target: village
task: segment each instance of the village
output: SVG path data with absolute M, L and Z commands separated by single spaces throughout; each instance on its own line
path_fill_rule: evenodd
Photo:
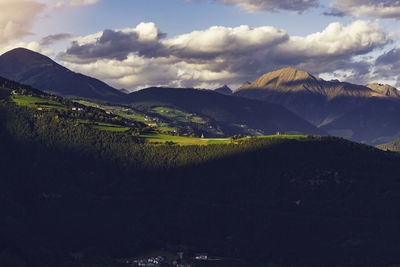
M 177 252 L 173 258 L 168 259 L 164 256 L 145 257 L 143 258 L 130 260 L 126 260 L 125 263 L 131 267 L 192 267 L 196 266 L 196 262 L 215 261 L 219 259 L 210 259 L 207 253 L 199 253 L 192 256 L 187 256 L 182 252 Z

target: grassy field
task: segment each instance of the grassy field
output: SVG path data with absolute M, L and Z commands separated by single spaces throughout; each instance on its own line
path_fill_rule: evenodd
M 191 137 L 175 136 L 163 134 L 153 134 L 144 134 L 139 137 L 143 138 L 143 139 L 150 143 L 159 143 L 172 142 L 181 145 L 200 145 L 221 144 L 228 144 L 232 142 L 230 138 L 204 138 Z M 252 137 L 255 138 L 277 138 L 297 140 L 301 141 L 306 140 L 306 136 L 300 135 L 272 135 L 268 136 Z M 246 137 L 241 139 L 244 140 L 251 137 Z
M 145 123 L 149 123 L 149 119 L 148 119 L 146 114 L 137 111 L 127 107 L 119 106 L 104 105 L 92 102 L 81 100 L 75 100 L 74 102 L 87 106 L 89 106 L 99 108 L 107 112 L 120 116 L 124 118 L 133 120 Z
M 152 112 L 156 113 L 161 116 L 170 119 L 179 121 L 185 123 L 191 122 L 199 124 L 206 124 L 207 122 L 202 118 L 193 114 L 185 112 L 181 110 L 168 107 L 158 106 L 160 107 L 156 107 L 152 108 Z
M 158 143 L 173 142 L 180 145 L 198 145 L 219 144 L 226 144 L 230 143 L 230 139 L 228 138 L 203 138 L 205 139 L 193 137 L 175 136 L 163 134 L 142 134 L 144 135 L 139 136 L 147 141 L 147 142 L 152 143 Z
M 128 119 L 144 123 L 161 131 L 168 132 L 177 132 L 179 127 L 178 124 L 183 124 L 191 122 L 202 124 L 206 123 L 202 118 L 197 116 L 193 114 L 186 113 L 182 111 L 176 109 L 165 107 L 160 106 L 154 107 L 149 109 L 148 112 L 136 110 L 136 109 L 124 106 L 119 106 L 105 105 L 87 101 L 81 100 L 73 101 L 86 106 L 90 106 L 99 108 L 111 113 L 122 117 Z M 176 122 L 171 124 L 171 120 Z
M 87 126 L 92 129 L 108 131 L 121 132 L 122 132 L 126 131 L 130 129 L 129 127 L 123 127 L 123 126 L 106 123 L 98 122 L 94 122 L 82 120 L 77 120 L 81 123 Z
M 30 107 L 33 108 L 37 108 L 42 107 L 40 108 L 57 109 L 66 109 L 68 108 L 64 106 L 57 102 L 50 100 L 42 98 L 30 96 L 22 95 L 13 95 L 12 97 L 11 95 L 11 100 L 15 102 L 17 105 Z

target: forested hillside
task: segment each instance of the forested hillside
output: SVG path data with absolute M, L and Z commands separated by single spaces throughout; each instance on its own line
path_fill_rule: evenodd
M 62 108 L 51 109 L 48 104 L 41 109 L 22 105 L 10 100 L 12 91 L 2 89 L 0 104 L 0 213 L 0 266 L 52 267 L 57 266 L 97 267 L 128 266 L 123 259 L 139 257 L 153 251 L 183 252 L 190 255 L 198 252 L 233 260 L 228 266 L 319 266 L 361 266 L 387 266 L 400 263 L 399 205 L 400 201 L 399 178 L 400 174 L 400 159 L 398 155 L 333 137 L 309 137 L 297 140 L 278 138 L 250 138 L 223 145 L 193 146 L 155 145 L 143 143 L 133 134 L 140 124 L 121 132 L 100 129 L 76 122 L 74 116 L 88 116 L 92 113 L 104 116 L 104 123 L 111 123 L 114 116 L 95 110 L 78 114 Z M 3 80 L 3 88 L 31 90 L 31 94 L 42 94 L 38 91 Z M 75 103 L 54 98 L 55 102 L 66 107 Z M 206 262 L 195 266 L 213 266 Z

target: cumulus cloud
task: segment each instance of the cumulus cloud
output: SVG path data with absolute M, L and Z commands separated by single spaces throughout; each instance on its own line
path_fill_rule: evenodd
M 40 44 L 44 46 L 47 46 L 59 41 L 67 40 L 72 38 L 74 36 L 70 33 L 59 33 L 61 34 L 49 35 L 41 39 Z
M 0 0 L 0 44 L 4 44 L 17 39 L 21 38 L 30 34 L 30 30 L 34 21 L 38 14 L 44 10 L 45 5 L 36 1 L 30 0 Z
M 78 38 L 69 49 L 58 56 L 68 67 L 105 80 L 115 86 L 135 89 L 149 85 L 162 85 L 192 87 L 213 87 L 220 84 L 240 84 L 247 80 L 252 80 L 263 73 L 287 66 L 293 66 L 316 74 L 341 70 L 349 70 L 359 74 L 369 72 L 370 64 L 357 60 L 357 56 L 364 55 L 384 46 L 391 41 L 391 36 L 376 24 L 365 21 L 356 21 L 346 26 L 339 23 L 330 23 L 323 31 L 305 36 L 289 36 L 286 31 L 267 26 L 254 28 L 243 26 L 233 28 L 216 26 L 203 31 L 196 31 L 167 39 L 164 35 L 160 36 L 160 32 L 154 24 L 139 24 L 137 28 L 120 31 L 112 31 L 104 41 L 100 41 L 105 32 Z
M 328 72 L 348 66 L 352 68 L 360 64 L 356 64 L 350 59 L 358 55 L 366 54 L 391 42 L 391 35 L 386 33 L 378 24 L 360 20 L 352 23 L 347 26 L 344 26 L 338 22 L 329 24 L 322 32 L 311 34 L 305 37 L 296 36 L 291 37 L 289 41 L 279 46 L 274 52 L 274 57 L 282 63 L 299 66 L 314 73 Z
M 242 26 L 234 28 L 215 26 L 203 31 L 195 31 L 188 34 L 181 35 L 163 42 L 163 44 L 169 52 L 171 54 L 180 58 L 187 58 L 191 59 L 195 58 L 206 59 L 214 58 L 232 54 L 239 56 L 242 54 L 246 54 L 250 51 L 256 52 L 265 48 L 272 47 L 289 39 L 287 32 L 282 30 L 277 30 L 276 28 L 269 26 L 255 28 L 251 28 L 248 26 Z
M 325 13 L 326 15 L 341 16 L 347 16 L 345 15 L 356 17 L 365 16 L 370 17 L 385 18 L 389 18 L 400 19 L 400 1 L 396 0 L 335 0 L 330 4 L 331 10 Z
M 164 33 L 160 32 L 154 23 L 140 23 L 135 29 L 116 30 L 106 30 L 101 33 L 94 34 L 88 37 L 78 38 L 74 40 L 70 48 L 68 48 L 66 52 L 59 55 L 59 58 L 73 62 L 83 62 L 88 63 L 96 61 L 101 58 L 124 60 L 131 53 L 136 52 L 140 55 L 148 57 L 159 55 L 162 53 L 162 44 L 158 41 L 166 36 Z
M 52 56 L 54 55 L 54 51 L 51 49 L 43 46 L 38 42 L 17 42 L 8 45 L 2 46 L 0 48 L 0 55 L 11 50 L 15 48 L 20 48 L 20 47 L 24 48 L 43 54 L 47 56 Z

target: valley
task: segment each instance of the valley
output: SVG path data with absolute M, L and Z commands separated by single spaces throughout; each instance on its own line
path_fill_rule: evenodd
M 318 127 L 303 119 L 288 108 L 268 102 L 270 95 L 264 101 L 248 99 L 239 90 L 230 95 L 227 87 L 221 88 L 221 93 L 201 89 L 152 87 L 108 100 L 83 94 L 63 96 L 43 91 L 0 77 L 0 167 L 2 171 L 0 182 L 0 210 L 4 216 L 0 220 L 0 265 L 39 267 L 128 267 L 143 264 L 166 266 L 216 267 L 317 266 L 322 261 L 326 267 L 352 266 L 355 261 L 365 266 L 388 266 L 399 263 L 400 236 L 397 231 L 398 219 L 400 160 L 398 141 L 392 141 L 397 130 L 396 113 L 398 106 L 394 89 L 371 86 L 378 89 L 343 88 L 337 95 L 323 93 L 329 100 L 322 101 L 324 114 L 315 114 L 325 121 Z M 334 133 L 353 139 L 356 135 L 367 143 L 391 142 L 377 148 L 327 134 Z M 361 120 L 366 117 L 373 118 L 377 111 L 387 113 L 384 119 L 385 127 L 375 128 L 382 120 Z M 300 78 L 323 84 L 320 79 L 301 73 Z M 287 77 L 287 70 L 277 76 Z M 304 102 L 311 95 L 304 94 Z M 196 255 L 202 255 L 203 259 L 196 259 Z M 298 75 L 290 69 L 289 74 Z

